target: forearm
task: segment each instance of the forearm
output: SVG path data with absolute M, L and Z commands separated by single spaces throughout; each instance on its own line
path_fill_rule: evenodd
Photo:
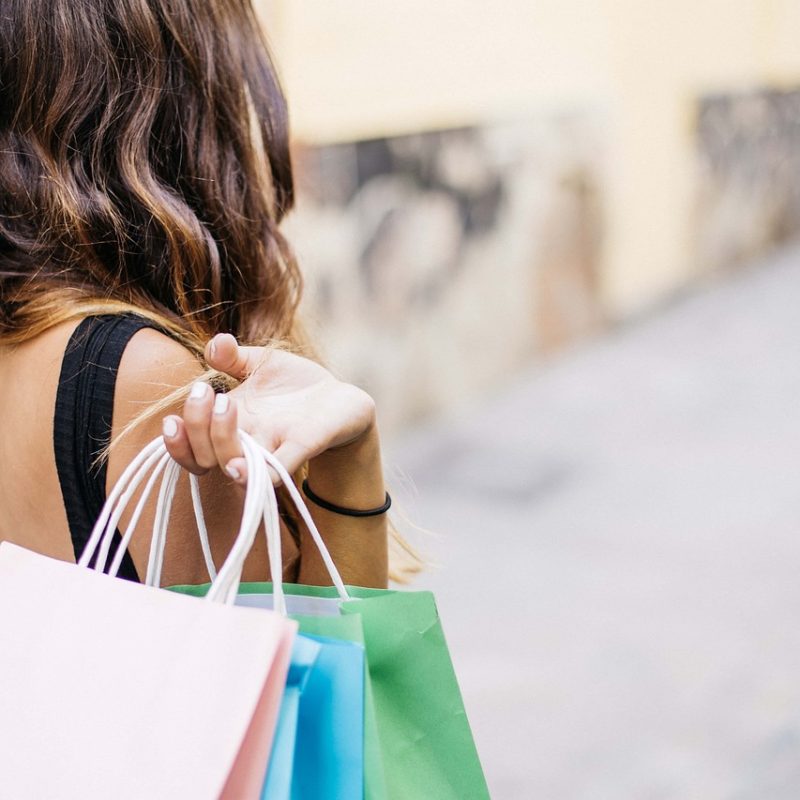
M 355 509 L 375 508 L 383 504 L 386 492 L 383 475 L 378 427 L 374 424 L 355 441 L 347 445 L 326 451 L 309 462 L 308 481 L 311 488 L 317 495 L 337 505 Z M 326 510 L 309 501 L 308 507 L 345 582 L 354 585 L 377 587 L 386 587 L 388 579 L 388 522 L 386 514 L 369 517 L 350 517 Z M 328 573 L 308 532 L 301 528 L 301 561 L 299 579 L 300 583 L 322 585 L 330 584 Z

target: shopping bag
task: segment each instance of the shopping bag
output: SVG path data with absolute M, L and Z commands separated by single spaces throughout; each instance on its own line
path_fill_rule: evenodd
M 342 601 L 336 588 L 284 584 L 287 608 L 299 623 L 301 632 L 316 632 L 332 637 L 341 636 L 341 621 L 334 614 L 360 620 L 351 630 L 363 630 L 370 689 L 367 697 L 373 701 L 383 776 L 388 798 L 433 797 L 452 800 L 489 798 L 488 790 L 474 743 L 433 595 L 427 591 L 399 591 L 346 587 L 351 600 Z M 245 583 L 240 586 L 237 604 L 267 608 L 272 607 L 270 583 Z M 192 591 L 202 594 L 202 587 L 193 587 Z M 365 763 L 370 764 L 369 754 L 365 751 Z
M 285 680 L 296 624 L 273 612 L 231 606 L 245 558 L 258 531 L 263 493 L 255 492 L 246 505 L 234 546 L 202 603 L 172 593 L 104 576 L 98 547 L 106 556 L 123 508 L 154 465 L 166 473 L 159 500 L 173 492 L 178 469 L 159 438 L 135 458 L 112 490 L 77 566 L 54 560 L 5 542 L 0 545 L 0 767 L 0 796 L 12 798 L 254 798 L 259 797 Z M 152 473 L 113 563 L 117 569 L 155 477 Z M 248 463 L 267 480 L 265 466 L 248 451 Z
M 269 749 L 270 719 L 280 702 L 292 634 L 291 624 L 274 613 L 193 601 L 184 597 L 119 580 L 42 556 L 5 542 L 0 545 L 0 794 L 9 798 L 205 798 L 218 798 L 227 787 L 228 797 L 258 797 L 264 766 Z
M 388 797 L 385 782 L 370 675 L 365 658 L 364 681 L 364 737 L 363 748 L 364 770 L 364 800 L 384 800 Z M 313 616 L 292 614 L 292 618 L 298 622 L 303 633 L 313 635 L 323 635 L 344 641 L 353 642 L 364 646 L 363 630 L 360 619 L 357 615 L 343 616 Z M 240 594 L 237 604 L 249 596 L 246 594 Z M 287 598 L 290 602 L 295 599 L 302 599 L 298 596 Z
M 376 594 L 353 589 L 351 595 L 359 598 L 341 604 L 343 615 L 360 615 L 364 632 L 386 782 L 389 798 L 435 797 L 440 800 L 486 800 L 489 795 L 433 596 L 430 592 L 397 592 Z
M 363 646 L 355 643 L 314 636 L 309 638 L 321 645 L 320 652 L 300 699 L 292 792 L 292 800 L 362 800 L 364 793 L 364 682 L 365 662 Z
M 261 800 L 361 800 L 364 796 L 363 755 L 364 723 L 364 653 L 362 645 L 321 637 L 300 635 L 296 640 L 268 770 Z
M 269 462 L 278 472 L 321 554 L 334 586 L 318 587 L 255 583 L 240 585 L 238 603 L 271 606 L 270 592 L 281 606 L 300 620 L 301 630 L 309 630 L 311 618 L 317 620 L 316 632 L 333 636 L 337 616 L 359 616 L 362 625 L 371 696 L 381 757 L 383 785 L 376 770 L 374 786 L 384 789 L 391 800 L 430 796 L 439 800 L 483 800 L 489 796 L 433 595 L 429 592 L 404 592 L 344 586 L 323 540 L 289 475 L 273 460 Z M 193 587 L 187 591 L 202 595 L 203 587 Z M 187 587 L 173 587 L 186 593 Z
M 316 635 L 364 645 L 363 629 L 359 615 L 341 616 L 337 601 L 326 598 L 292 594 L 287 594 L 286 603 L 290 617 L 299 623 L 301 634 Z M 388 796 L 386 788 L 369 670 L 364 669 L 364 740 L 363 744 L 364 800 L 385 800 Z M 236 601 L 237 605 L 271 609 L 273 605 L 273 595 L 250 591 L 258 588 L 271 592 L 272 584 L 261 584 L 249 583 L 241 585 L 241 591 Z M 203 596 L 207 587 L 197 586 L 171 587 L 185 593 Z M 286 585 L 287 593 L 302 587 Z
M 262 797 L 273 799 L 285 798 L 288 775 L 293 800 L 362 800 L 364 793 L 364 688 L 365 662 L 363 645 L 313 635 L 296 640 L 279 719 L 277 734 L 265 773 Z M 245 517 L 249 511 L 262 513 L 271 565 L 282 563 L 278 505 L 273 486 L 266 473 L 266 464 L 276 462 L 273 455 L 264 450 L 259 474 L 250 471 L 245 496 Z M 166 471 L 156 511 L 153 556 L 145 581 L 159 584 L 161 556 L 156 551 L 163 550 L 165 524 L 174 487 L 174 475 Z M 237 574 L 229 570 L 224 580 L 221 572 L 212 588 L 229 599 L 235 598 L 241 576 L 241 567 Z M 192 490 L 203 552 L 209 551 L 198 493 Z M 274 584 L 272 600 L 277 613 L 287 616 L 286 604 L 280 580 Z M 260 448 L 251 437 L 240 431 L 244 452 L 250 456 Z M 314 644 L 316 651 L 312 652 L 304 640 Z M 189 587 L 185 593 L 198 593 Z
M 321 646 L 308 637 L 298 636 L 294 641 L 288 673 L 267 772 L 260 800 L 290 800 L 295 759 L 300 698 L 305 688 L 311 671 L 318 657 Z

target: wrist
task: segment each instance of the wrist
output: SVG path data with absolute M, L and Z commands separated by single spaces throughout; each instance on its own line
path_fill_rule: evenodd
M 340 516 L 345 516 L 357 518 L 363 518 L 381 516 L 387 512 L 391 506 L 391 498 L 387 491 L 384 503 L 380 506 L 368 509 L 355 509 L 337 505 L 317 495 L 311 488 L 307 479 L 302 481 L 302 489 L 307 499 L 317 506 Z
M 308 461 L 308 482 L 315 493 L 332 503 L 354 509 L 364 509 L 378 507 L 384 502 L 386 493 L 383 475 L 379 434 L 374 421 L 361 435 L 349 443 L 327 450 Z

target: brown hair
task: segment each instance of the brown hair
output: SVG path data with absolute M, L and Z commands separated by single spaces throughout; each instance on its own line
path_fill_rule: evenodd
M 133 310 L 154 320 L 200 356 L 207 340 L 219 331 L 231 332 L 243 343 L 272 343 L 313 356 L 296 316 L 303 283 L 294 257 L 278 226 L 294 200 L 286 103 L 264 37 L 249 0 L 0 0 L 0 344 L 22 343 L 61 321 L 93 314 Z M 186 392 L 182 389 L 147 410 L 125 430 L 163 410 Z M 392 548 L 411 557 L 395 576 L 414 569 L 414 556 L 394 530 Z
M 0 342 L 25 340 L 53 321 L 54 299 L 67 308 L 104 298 L 149 311 L 197 343 L 226 330 L 249 342 L 289 337 L 302 286 L 298 267 L 277 225 L 294 202 L 286 104 L 259 25 L 248 0 L 2 0 L 0 18 Z

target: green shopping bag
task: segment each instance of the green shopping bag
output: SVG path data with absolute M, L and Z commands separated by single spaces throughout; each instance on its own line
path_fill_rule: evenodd
M 357 641 L 360 627 L 365 648 L 386 796 L 391 800 L 430 798 L 438 800 L 486 800 L 489 796 L 433 596 L 428 591 L 400 591 L 347 587 L 350 600 L 341 600 L 336 588 L 283 584 L 290 616 L 298 620 L 302 632 Z M 270 583 L 242 583 L 239 589 L 241 604 L 269 606 L 258 598 L 268 599 L 273 589 Z M 371 769 L 367 767 L 367 743 L 365 739 L 365 771 L 376 781 L 378 776 L 372 751 Z M 202 594 L 204 587 L 173 587 L 187 593 Z M 364 796 L 379 798 L 380 786 L 373 784 Z M 361 626 L 348 621 L 356 617 Z
M 358 614 L 361 618 L 366 644 L 387 786 L 391 798 L 436 798 L 440 800 L 485 800 L 489 795 L 433 596 L 430 592 L 394 592 L 390 594 L 372 595 L 350 592 L 363 599 L 348 601 L 341 606 L 344 615 Z

